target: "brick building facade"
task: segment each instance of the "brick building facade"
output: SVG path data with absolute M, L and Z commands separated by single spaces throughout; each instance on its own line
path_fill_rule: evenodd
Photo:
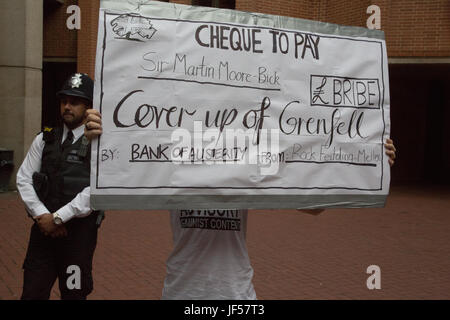
M 368 7 L 373 4 L 380 6 L 381 16 L 381 29 L 385 32 L 388 55 L 391 58 L 441 58 L 436 61 L 450 63 L 450 0 L 311 0 L 237 0 L 233 1 L 225 0 L 172 0 L 168 2 L 191 5 L 195 4 L 224 7 L 238 10 L 294 17 L 351 26 L 366 27 L 366 22 L 370 14 L 366 13 Z M 99 0 L 67 0 L 54 10 L 53 14 L 44 17 L 44 58 L 57 57 L 76 58 L 78 71 L 93 74 L 97 36 Z M 81 10 L 82 26 L 80 30 L 68 30 L 65 25 L 65 21 L 69 15 L 66 11 L 66 7 L 77 3 Z M 428 62 L 416 60 L 414 62 Z

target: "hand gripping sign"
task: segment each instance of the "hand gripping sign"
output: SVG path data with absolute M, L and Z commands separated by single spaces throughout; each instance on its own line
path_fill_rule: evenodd
M 103 122 L 103 135 L 92 144 L 91 204 L 96 209 L 267 208 L 383 207 L 389 189 L 390 173 L 387 158 L 384 154 L 384 142 L 389 135 L 389 91 L 386 49 L 383 32 L 291 18 L 219 9 L 185 6 L 154 1 L 142 2 L 108 0 L 101 3 L 96 61 L 94 106 L 101 111 Z

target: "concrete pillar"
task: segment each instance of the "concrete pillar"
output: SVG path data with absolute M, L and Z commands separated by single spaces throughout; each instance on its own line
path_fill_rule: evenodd
M 27 151 L 33 139 L 39 131 L 41 126 L 42 64 L 42 37 L 43 15 L 43 0 L 1 0 L 0 5 L 0 37 L 2 44 L 2 49 L 0 53 L 0 148 L 14 150 L 14 159 L 15 169 L 9 185 L 11 189 L 15 189 L 15 174 L 20 166 Z

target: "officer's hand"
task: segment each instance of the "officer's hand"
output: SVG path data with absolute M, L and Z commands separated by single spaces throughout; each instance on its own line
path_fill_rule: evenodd
M 53 232 L 54 232 L 57 227 L 54 222 L 52 213 L 47 213 L 42 215 L 36 218 L 36 220 L 39 228 L 44 235 L 49 235 Z
M 86 116 L 84 135 L 91 141 L 96 138 L 101 134 L 102 134 L 102 126 L 101 115 L 99 111 L 94 109 L 89 109 L 86 111 L 85 118 Z
M 60 225 L 56 227 L 56 229 L 49 235 L 53 238 L 59 238 L 66 237 L 67 235 L 67 230 L 64 225 Z
M 388 162 L 389 161 L 390 166 L 392 167 L 396 158 L 396 148 L 395 148 L 393 140 L 389 139 L 388 138 L 385 144 L 386 154 L 387 155 L 389 156 Z
M 297 209 L 297 211 L 299 211 L 310 214 L 314 215 L 318 215 L 324 211 L 326 209 Z

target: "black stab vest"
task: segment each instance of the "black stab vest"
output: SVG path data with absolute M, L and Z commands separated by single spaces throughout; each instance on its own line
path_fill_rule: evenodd
M 47 191 L 45 197 L 41 200 L 51 213 L 56 211 L 71 201 L 80 192 L 86 187 L 90 185 L 90 146 L 87 140 L 83 140 L 83 136 L 70 146 L 62 151 L 61 141 L 63 132 L 62 128 L 56 128 L 49 131 L 45 131 L 43 137 L 45 144 L 42 156 L 41 173 L 46 175 L 48 180 Z

